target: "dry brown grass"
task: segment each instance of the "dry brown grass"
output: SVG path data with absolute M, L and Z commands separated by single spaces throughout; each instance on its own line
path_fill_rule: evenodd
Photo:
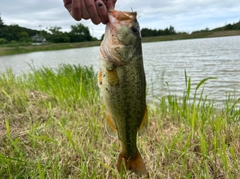
M 69 105 L 66 101 L 59 100 L 59 98 L 49 93 L 39 90 L 29 89 L 25 83 L 22 87 L 14 81 L 0 80 L 0 98 L 1 102 L 0 109 L 0 175 L 4 178 L 123 178 L 139 178 L 135 174 L 127 173 L 118 173 L 115 166 L 117 157 L 119 150 L 119 144 L 117 140 L 109 137 L 104 130 L 104 122 L 105 118 L 101 101 L 96 99 L 92 104 L 86 101 L 84 107 L 80 104 Z M 206 121 L 201 118 L 203 112 L 200 108 L 194 111 L 190 105 L 186 110 L 190 109 L 185 118 L 180 115 L 176 116 L 170 109 L 166 110 L 167 106 L 163 107 L 156 104 L 155 109 L 150 109 L 149 127 L 145 134 L 139 137 L 139 149 L 147 167 L 148 174 L 140 178 L 164 178 L 168 179 L 183 178 L 212 178 L 217 179 L 224 178 L 231 178 L 235 179 L 240 177 L 240 129 L 239 116 L 235 116 L 236 121 L 227 121 L 231 114 L 227 114 L 223 111 L 216 111 L 208 116 Z

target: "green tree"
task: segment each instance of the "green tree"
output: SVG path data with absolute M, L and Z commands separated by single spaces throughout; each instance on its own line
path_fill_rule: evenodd
M 164 35 L 170 35 L 170 32 L 168 28 L 165 28 L 164 31 Z
M 142 37 L 147 37 L 154 36 L 153 33 L 154 35 L 154 30 L 146 28 L 142 28 L 141 33 Z
M 64 32 L 65 33 L 61 33 L 56 36 L 55 35 L 54 42 L 59 43 L 63 43 L 70 42 L 70 38 L 68 33 Z
M 19 32 L 18 35 L 18 40 L 21 42 L 29 42 L 30 40 L 28 33 L 25 31 L 21 31 L 23 32 Z
M 1 17 L 1 13 L 0 15 L 0 44 L 6 43 L 8 41 L 4 38 L 3 37 L 3 33 L 4 23 Z
M 3 27 L 4 25 L 4 23 L 1 17 L 1 13 L 0 16 L 0 27 Z
M 61 31 L 59 31 L 63 28 L 62 27 L 54 26 L 55 27 L 51 27 L 48 29 L 52 35 L 56 35 L 61 33 Z
M 8 42 L 6 39 L 2 38 L 0 38 L 0 44 L 7 44 Z
M 170 26 L 169 29 L 169 34 L 172 35 L 176 34 L 175 30 L 173 26 Z
M 50 31 L 51 35 L 49 35 L 48 34 L 47 39 L 55 43 L 70 42 L 70 38 L 68 34 L 68 33 L 60 31 L 62 28 L 63 27 L 53 26 L 55 27 L 50 27 L 48 30 Z
M 79 23 L 75 25 L 71 25 L 70 37 L 72 42 L 90 41 L 92 38 L 90 34 L 89 28 L 84 26 L 83 24 Z
M 104 35 L 103 33 L 100 40 L 102 41 L 104 38 L 105 33 Z
M 231 24 L 229 24 L 225 26 L 225 30 L 233 30 L 233 25 Z
M 176 34 L 175 30 L 173 26 L 168 27 L 170 28 L 165 28 L 164 30 L 158 29 L 160 30 L 155 29 L 151 29 L 145 28 L 142 29 L 141 32 L 142 37 L 159 36 L 162 35 L 172 35 Z
M 159 36 L 162 35 L 164 35 L 164 31 L 161 29 L 159 29 L 157 33 Z
M 1 27 L 1 32 L 0 36 L 1 35 L 0 37 L 5 39 L 10 42 L 11 41 L 17 41 L 19 40 L 18 35 L 19 30 L 20 32 L 19 26 L 16 24 L 11 24 L 13 25 Z

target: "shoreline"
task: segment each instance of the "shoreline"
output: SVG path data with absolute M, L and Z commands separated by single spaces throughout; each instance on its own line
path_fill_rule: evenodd
M 136 178 L 132 173 L 126 172 L 118 173 L 116 169 L 116 157 L 119 152 L 119 141 L 108 136 L 104 128 L 105 115 L 97 84 L 97 74 L 90 68 L 86 68 L 76 65 L 65 64 L 54 70 L 50 68 L 42 68 L 25 75 L 21 78 L 17 78 L 11 72 L 0 76 L 1 89 L 0 94 L 1 103 L 0 108 L 0 154 L 1 178 L 9 178 L 13 176 L 17 178 L 48 178 L 101 178 Z M 192 81 L 187 81 L 188 95 L 183 94 L 182 98 L 178 98 L 169 91 L 169 95 L 159 98 L 160 105 L 156 105 L 154 109 L 149 108 L 148 128 L 138 141 L 138 146 L 149 172 L 147 178 L 239 178 L 240 162 L 239 158 L 240 152 L 240 116 L 239 109 L 236 105 L 240 100 L 227 98 L 226 105 L 220 112 L 214 108 L 214 101 L 208 102 L 203 91 L 200 95 L 200 103 L 196 99 L 196 93 L 193 101 L 191 97 Z M 202 86 L 209 78 L 200 80 L 199 85 Z
M 100 46 L 101 42 L 100 40 L 98 41 L 92 41 L 73 43 L 54 43 L 39 45 L 38 46 L 30 44 L 28 45 L 18 44 L 14 44 L 0 45 L 0 56 L 14 55 L 19 54 L 35 52 L 42 51 L 63 50 L 67 49 L 80 48 L 98 46 Z M 212 31 L 198 32 L 190 34 L 181 34 L 165 36 L 161 36 L 143 37 L 142 39 L 142 43 L 151 42 L 169 41 L 178 40 L 196 39 L 201 38 L 225 37 L 228 36 L 239 36 L 240 34 L 240 30 L 234 30 L 230 31 L 218 31 L 214 32 Z

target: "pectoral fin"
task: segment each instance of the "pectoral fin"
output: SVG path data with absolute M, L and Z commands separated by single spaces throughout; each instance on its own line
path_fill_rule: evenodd
M 146 105 L 145 111 L 143 116 L 142 121 L 138 129 L 138 135 L 142 135 L 146 130 L 148 125 L 148 112 L 147 107 Z
M 112 69 L 114 70 L 107 70 L 107 74 L 108 82 L 111 86 L 115 86 L 119 84 L 119 79 L 116 69 Z
M 102 71 L 100 70 L 98 74 L 98 86 L 100 87 L 102 84 Z
M 105 128 L 109 136 L 114 137 L 118 136 L 117 135 L 117 130 L 114 122 L 110 115 L 106 112 L 106 115 Z

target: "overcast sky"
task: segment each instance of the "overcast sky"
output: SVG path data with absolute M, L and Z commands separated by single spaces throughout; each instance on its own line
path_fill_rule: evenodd
M 164 29 L 172 25 L 177 32 L 183 31 L 186 32 L 190 32 L 207 28 L 211 29 L 231 23 L 238 22 L 240 19 L 240 0 L 161 0 L 118 0 L 114 9 L 126 11 L 137 11 L 138 15 L 138 20 L 140 24 L 141 28 Z M 33 29 L 40 29 L 41 24 L 41 29 L 48 30 L 45 28 L 55 26 L 62 27 L 62 31 L 70 31 L 70 26 L 79 23 L 72 18 L 64 7 L 62 0 L 0 0 L 0 11 L 1 17 L 5 24 L 9 25 L 12 24 L 17 24 L 21 26 Z M 99 37 L 104 33 L 105 25 L 93 25 L 90 20 L 79 21 L 86 26 L 88 26 L 92 36 Z

